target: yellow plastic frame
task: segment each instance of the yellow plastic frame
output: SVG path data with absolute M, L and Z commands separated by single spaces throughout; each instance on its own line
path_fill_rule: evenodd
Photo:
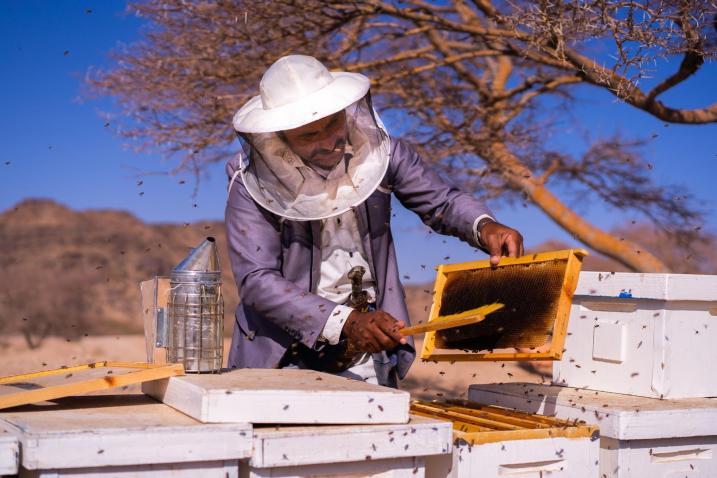
M 589 254 L 585 249 L 569 249 L 559 251 L 531 254 L 516 258 L 501 258 L 498 267 L 520 264 L 528 264 L 558 260 L 566 260 L 567 262 L 560 295 L 550 348 L 546 351 L 526 352 L 507 352 L 461 353 L 439 352 L 435 344 L 436 332 L 427 332 L 424 339 L 421 355 L 422 360 L 437 361 L 510 361 L 548 360 L 559 360 L 562 356 L 572 299 L 577 283 L 582 264 L 582 258 Z M 441 299 L 448 275 L 453 272 L 492 267 L 489 260 L 483 260 L 454 264 L 446 264 L 438 266 L 433 292 L 433 303 L 431 308 L 428 323 L 440 319 Z

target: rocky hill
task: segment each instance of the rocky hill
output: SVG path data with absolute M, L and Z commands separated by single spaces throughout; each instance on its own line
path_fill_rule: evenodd
M 213 222 L 189 224 L 147 224 L 127 212 L 108 210 L 73 211 L 51 200 L 26 200 L 0 215 L 0 335 L 21 332 L 31 341 L 40 341 L 44 336 L 55 335 L 70 338 L 86 335 L 141 333 L 139 281 L 166 274 L 194 247 L 206 236 L 214 236 L 218 239 L 224 281 L 227 285 L 224 289 L 227 310 L 233 310 L 238 301 L 225 247 L 223 222 Z
M 225 333 L 231 333 L 234 309 L 239 302 L 226 250 L 225 232 L 223 222 L 204 222 L 189 224 L 148 224 L 126 212 L 111 210 L 75 211 L 49 200 L 34 199 L 23 201 L 0 215 L 0 335 L 23 333 L 29 344 L 36 344 L 48 335 L 70 339 L 90 335 L 141 333 L 139 282 L 160 275 L 166 275 L 187 253 L 207 236 L 215 236 L 218 242 L 225 286 Z M 413 285 L 406 288 L 409 310 L 413 320 L 425 320 L 430 302 L 430 285 Z M 585 270 L 621 271 L 626 269 L 603 257 L 591 254 L 583 265 Z M 562 249 L 568 246 L 551 240 L 530 252 Z M 646 232 L 638 231 L 644 239 Z

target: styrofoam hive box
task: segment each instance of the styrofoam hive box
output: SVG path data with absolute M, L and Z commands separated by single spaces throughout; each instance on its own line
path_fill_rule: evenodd
M 567 419 L 578 419 L 600 425 L 600 444 L 599 465 L 601 478 L 717 478 L 717 398 L 696 398 L 676 400 L 664 400 L 564 387 L 526 383 L 486 384 L 472 385 L 469 389 L 469 399 L 488 404 L 507 407 L 530 413 L 535 413 Z
M 582 272 L 573 298 L 563 358 L 553 364 L 553 384 L 655 398 L 681 398 L 717 396 L 717 376 L 712 367 L 705 365 L 717 362 L 717 276 L 708 275 Z

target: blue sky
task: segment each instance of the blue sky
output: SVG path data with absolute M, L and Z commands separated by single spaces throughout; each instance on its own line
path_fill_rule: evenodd
M 0 153 L 0 211 L 28 197 L 50 198 L 75 209 L 113 208 L 127 210 L 148 222 L 181 222 L 223 218 L 226 179 L 221 164 L 210 167 L 201 182 L 198 197 L 192 197 L 192 180 L 181 186 L 177 177 L 141 174 L 171 169 L 159 155 L 135 153 L 105 122 L 100 113 L 112 109 L 111 101 L 81 99 L 82 78 L 90 68 L 111 66 L 108 52 L 124 43 L 131 43 L 140 38 L 143 20 L 125 12 L 124 1 L 17 1 L 0 2 L 0 58 L 2 62 L 0 133 L 3 147 Z M 689 189 L 708 211 L 706 228 L 717 232 L 717 125 L 663 127 L 664 123 L 616 101 L 611 95 L 584 87 L 576 93 L 583 100 L 575 112 L 596 138 L 619 130 L 626 137 L 650 137 L 657 134 L 646 150 L 656 182 L 679 184 Z M 408 282 L 427 282 L 433 279 L 432 265 L 444 262 L 457 262 L 484 257 L 455 239 L 430 235 L 412 213 L 399 209 L 394 225 L 400 267 Z M 498 201 L 491 204 L 502 221 L 521 230 L 529 247 L 552 238 L 578 245 L 536 208 L 507 208 Z M 717 65 L 711 63 L 698 75 L 661 99 L 676 107 L 699 107 L 717 101 Z M 572 205 L 596 224 L 607 229 L 633 217 L 587 202 Z M 568 149 L 580 150 L 582 133 L 568 119 L 552 140 Z

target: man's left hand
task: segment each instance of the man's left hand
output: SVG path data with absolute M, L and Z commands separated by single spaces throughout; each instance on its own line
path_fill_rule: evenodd
M 513 257 L 514 258 L 524 255 L 523 239 L 522 235 L 516 230 L 495 221 L 489 222 L 482 226 L 480 233 L 481 241 L 490 254 L 490 259 L 491 265 L 495 266 L 499 263 L 501 256 Z

